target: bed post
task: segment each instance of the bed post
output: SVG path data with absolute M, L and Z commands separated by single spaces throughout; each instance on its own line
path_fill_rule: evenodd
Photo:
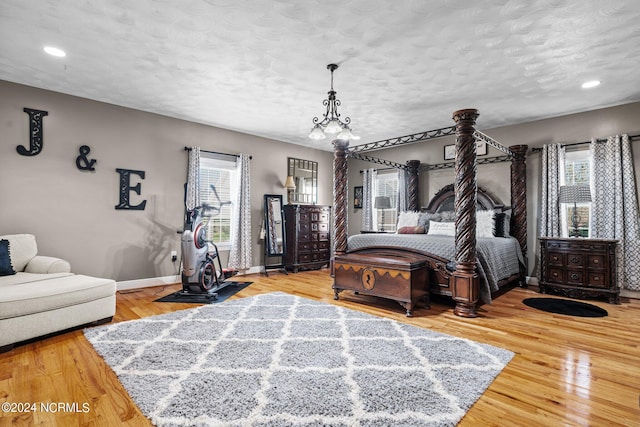
M 420 160 L 410 160 L 406 162 L 409 175 L 407 182 L 407 211 L 419 211 L 420 208 L 419 203 L 419 174 Z
M 349 140 L 333 140 L 334 150 L 334 169 L 333 210 L 333 246 L 334 256 L 345 254 L 347 249 L 347 227 L 348 183 L 348 174 L 347 149 L 349 144 Z
M 476 306 L 479 299 L 479 279 L 476 269 L 476 234 L 477 170 L 475 131 L 475 123 L 478 116 L 478 111 L 474 109 L 466 109 L 453 112 L 453 119 L 456 123 L 455 190 L 455 213 L 456 217 L 455 226 L 455 252 L 456 270 L 452 275 L 451 281 L 452 287 L 452 299 L 456 301 L 455 314 L 462 317 L 477 317 Z
M 511 162 L 511 202 L 512 214 L 511 225 L 512 223 L 511 234 L 518 240 L 524 259 L 526 269 L 527 259 L 527 224 L 526 173 L 526 157 L 528 145 L 515 145 L 509 147 L 513 155 Z

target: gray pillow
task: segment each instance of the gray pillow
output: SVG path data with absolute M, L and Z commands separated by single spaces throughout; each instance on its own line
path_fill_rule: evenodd
M 439 213 L 441 217 L 440 221 L 445 222 L 455 222 L 456 217 L 455 216 L 455 211 L 445 211 Z

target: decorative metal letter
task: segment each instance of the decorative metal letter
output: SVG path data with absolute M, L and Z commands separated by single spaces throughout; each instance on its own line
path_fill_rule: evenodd
M 17 146 L 16 148 L 18 153 L 25 156 L 34 156 L 40 153 L 43 148 L 43 117 L 47 116 L 49 112 L 27 108 L 26 107 L 22 110 L 29 115 L 30 119 L 29 131 L 30 133 L 30 146 L 28 150 L 23 146 Z
M 84 145 L 79 148 L 79 155 L 76 159 L 76 165 L 79 170 L 91 171 L 95 171 L 95 167 L 93 165 L 98 161 L 94 159 L 88 159 L 87 157 L 91 150 L 89 146 Z
M 139 183 L 132 187 L 130 181 L 131 174 L 139 175 L 141 179 L 145 179 L 145 171 L 122 169 L 117 168 L 116 170 L 120 175 L 120 203 L 114 207 L 117 210 L 123 209 L 128 210 L 145 210 L 146 200 L 142 201 L 139 205 L 131 206 L 129 203 L 129 195 L 132 190 L 139 195 L 141 194 L 141 184 Z

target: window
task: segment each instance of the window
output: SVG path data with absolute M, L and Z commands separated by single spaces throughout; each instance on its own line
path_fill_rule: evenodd
M 397 217 L 396 212 L 398 204 L 398 174 L 395 172 L 386 173 L 382 172 L 377 173 L 375 186 L 376 184 L 374 199 L 377 197 L 384 196 L 389 197 L 391 207 L 387 209 L 374 209 L 374 216 L 376 223 L 376 229 L 383 231 L 395 231 L 396 227 Z
M 232 209 L 233 198 L 236 193 L 235 189 L 236 183 L 236 163 L 234 158 L 226 156 L 205 157 L 203 154 L 200 160 L 200 199 L 202 204 L 208 204 L 212 209 L 208 212 L 211 216 L 208 221 L 207 226 L 207 239 L 211 241 L 220 247 L 228 247 L 231 241 L 230 234 L 230 224 Z
M 590 185 L 591 169 L 591 162 L 589 154 L 589 150 L 577 150 L 565 152 L 564 170 L 561 176 L 561 185 Z M 581 237 L 590 237 L 590 223 L 591 203 L 587 202 L 575 204 L 577 224 L 579 233 Z M 573 227 L 574 204 L 563 203 L 561 206 L 561 217 L 563 234 L 564 238 L 570 235 L 570 231 Z

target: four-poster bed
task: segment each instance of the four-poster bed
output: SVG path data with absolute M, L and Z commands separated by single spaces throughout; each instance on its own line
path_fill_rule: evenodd
M 370 159 L 358 153 L 370 149 L 384 148 L 385 144 L 373 143 L 348 149 L 348 141 L 334 140 L 334 259 L 333 266 L 335 299 L 342 290 L 347 290 L 394 299 L 406 308 L 408 316 L 418 301 L 424 300 L 428 302 L 429 292 L 449 295 L 456 303 L 454 314 L 464 317 L 477 317 L 476 307 L 481 298 L 481 285 L 479 271 L 483 273 L 483 281 L 487 276 L 483 265 L 478 264 L 479 245 L 476 235 L 476 216 L 477 204 L 488 210 L 499 210 L 505 207 L 483 190 L 478 191 L 477 181 L 476 138 L 480 138 L 502 152 L 506 153 L 511 164 L 511 234 L 520 250 L 523 263 L 526 258 L 527 233 L 526 208 L 526 145 L 516 145 L 506 148 L 485 135 L 475 130 L 475 123 L 478 113 L 474 108 L 453 112 L 454 127 L 450 129 L 439 129 L 414 136 L 398 138 L 399 143 L 435 138 L 456 133 L 455 181 L 453 186 L 438 193 L 432 200 L 428 209 L 437 209 L 444 200 L 454 199 L 455 225 L 455 243 L 453 259 L 440 256 L 423 249 L 397 246 L 349 248 L 347 234 L 347 157 Z M 402 167 L 409 172 L 408 187 L 408 211 L 419 211 L 418 189 L 420 162 L 412 160 Z M 526 272 L 523 268 L 517 273 L 500 278 L 489 291 L 489 297 L 496 287 L 518 282 L 522 284 Z

